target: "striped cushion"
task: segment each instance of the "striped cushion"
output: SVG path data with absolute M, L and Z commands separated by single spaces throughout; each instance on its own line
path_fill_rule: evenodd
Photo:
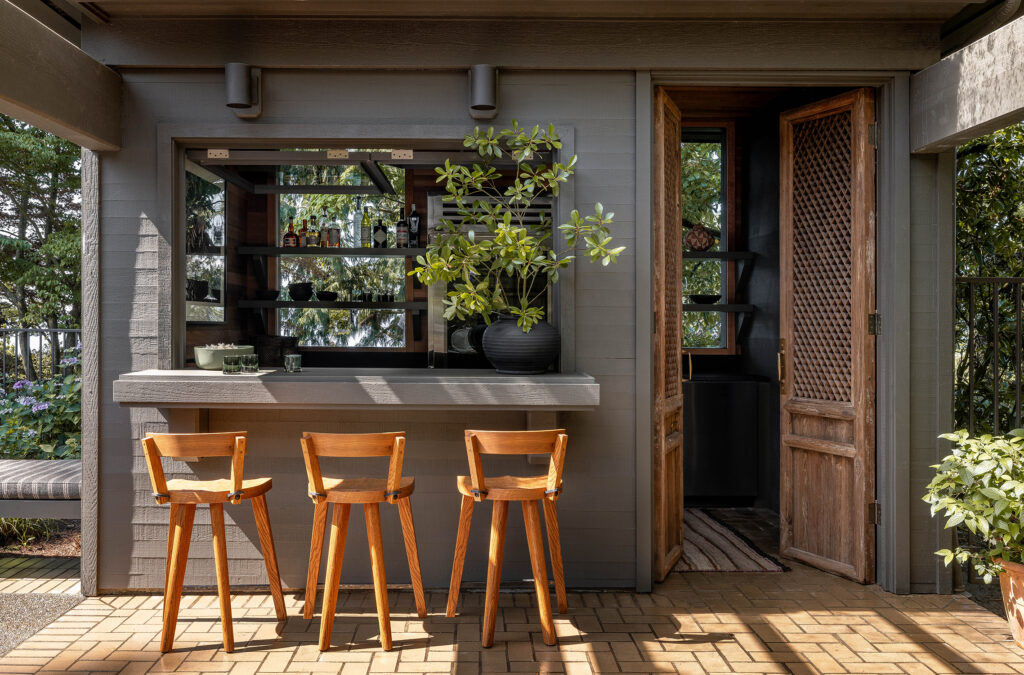
M 0 460 L 0 499 L 26 499 L 79 500 L 81 492 L 82 472 L 80 460 Z

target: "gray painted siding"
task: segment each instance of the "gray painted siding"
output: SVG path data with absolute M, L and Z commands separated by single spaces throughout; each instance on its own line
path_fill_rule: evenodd
M 222 75 L 216 71 L 127 71 L 124 80 L 124 151 L 103 156 L 101 206 L 102 334 L 99 589 L 160 588 L 163 582 L 167 508 L 154 505 L 138 439 L 145 433 L 169 428 L 160 411 L 120 408 L 112 402 L 111 382 L 121 373 L 167 364 L 172 336 L 161 333 L 161 306 L 171 282 L 166 265 L 172 234 L 157 176 L 169 169 L 158 165 L 158 125 L 226 124 L 250 131 L 262 124 L 453 124 L 472 128 L 466 110 L 466 77 L 461 73 L 381 73 L 270 71 L 265 76 L 264 117 L 257 123 L 241 123 L 223 104 Z M 636 505 L 634 435 L 635 260 L 630 252 L 614 268 L 580 265 L 576 275 L 576 367 L 593 375 L 602 384 L 602 405 L 594 412 L 565 414 L 562 420 L 571 435 L 564 496 L 559 503 L 568 584 L 575 586 L 633 587 L 636 573 Z M 356 413 L 304 415 L 300 412 L 213 411 L 210 429 L 249 429 L 251 436 L 246 475 L 272 475 L 276 484 L 268 497 L 285 586 L 298 587 L 304 582 L 311 514 L 297 438 L 301 430 L 367 430 L 404 428 L 409 435 L 405 472 L 418 478 L 413 500 L 426 583 L 442 588 L 449 576 L 459 504 L 452 477 L 466 471 L 461 431 L 467 427 L 517 428 L 526 424 L 523 413 Z M 616 214 L 615 235 L 628 247 L 634 241 L 634 78 L 632 73 L 511 72 L 501 79 L 502 122 L 550 122 L 573 127 L 581 166 L 575 182 L 575 203 L 584 209 L 600 198 Z M 251 511 L 244 505 L 226 509 L 232 584 L 265 584 Z M 198 514 L 186 584 L 214 584 L 206 509 Z M 398 584 L 408 579 L 395 513 L 385 506 L 383 521 L 389 578 Z M 484 580 L 488 506 L 480 506 L 475 519 L 465 577 L 468 582 Z M 361 516 L 355 509 L 345 568 L 345 582 L 369 582 Z M 505 579 L 520 579 L 530 575 L 520 516 L 510 517 Z M 167 463 L 168 474 L 205 476 L 217 471 L 214 463 Z M 537 471 L 518 458 L 494 470 L 513 472 Z

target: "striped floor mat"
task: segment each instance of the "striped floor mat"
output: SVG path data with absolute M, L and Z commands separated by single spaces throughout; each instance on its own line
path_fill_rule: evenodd
M 783 572 L 787 569 L 775 560 L 762 552 L 735 532 L 700 509 L 688 508 L 684 510 L 684 552 L 673 570 L 677 572 Z

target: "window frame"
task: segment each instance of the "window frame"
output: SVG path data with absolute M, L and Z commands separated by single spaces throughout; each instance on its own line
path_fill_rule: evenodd
M 735 120 L 728 118 L 684 118 L 681 123 L 684 138 L 688 129 L 722 129 L 724 138 L 722 155 L 724 164 L 723 178 L 725 221 L 722 225 L 724 244 L 723 251 L 737 251 L 742 239 L 739 212 L 742 203 L 739 192 L 739 163 L 740 159 Z M 737 312 L 724 312 L 722 347 L 693 347 L 681 346 L 683 356 L 728 355 L 738 355 L 741 351 L 737 338 Z M 721 260 L 720 264 L 724 270 L 724 304 L 737 303 L 737 262 L 733 260 Z

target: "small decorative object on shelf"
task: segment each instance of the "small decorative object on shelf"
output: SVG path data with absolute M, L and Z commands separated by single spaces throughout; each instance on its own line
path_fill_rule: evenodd
M 370 248 L 372 243 L 372 224 L 370 216 L 368 212 L 368 207 L 363 207 L 362 212 L 362 216 L 360 228 L 360 246 L 364 248 Z
M 304 219 L 301 224 L 300 228 L 297 232 L 297 238 L 298 246 L 303 247 L 307 246 L 307 236 L 308 230 L 307 225 L 308 219 Z
M 190 301 L 203 301 L 209 294 L 209 281 L 189 278 L 186 281 L 186 299 Z
M 692 223 L 684 218 L 683 225 L 689 228 L 689 232 L 685 235 L 684 242 L 692 251 L 707 251 L 715 242 L 715 237 L 702 223 Z
M 298 283 L 289 284 L 289 295 L 292 301 L 304 302 L 310 300 L 313 295 L 313 284 L 310 282 L 302 282 Z
M 401 212 L 401 217 L 396 225 L 395 236 L 395 248 L 408 248 L 410 239 L 409 225 L 405 217 L 405 209 L 403 208 Z
M 256 373 L 259 369 L 259 358 L 257 354 L 254 353 L 250 354 L 245 354 L 238 357 L 240 360 L 240 369 L 242 373 Z
M 241 372 L 241 355 L 224 355 L 222 358 L 222 372 L 225 374 L 237 374 Z
M 294 230 L 294 223 L 289 221 L 288 229 L 282 238 L 282 247 L 290 248 L 299 247 L 298 236 Z
M 301 364 L 301 354 L 286 354 L 284 357 L 284 367 L 286 372 L 292 373 L 301 372 L 302 369 Z
M 330 246 L 330 233 L 333 227 L 337 225 L 337 220 L 332 224 L 328 216 L 326 207 L 324 207 L 322 212 L 321 221 L 321 226 L 319 234 L 319 247 L 326 247 Z
M 373 232 L 373 248 L 387 248 L 388 238 L 388 228 L 383 224 L 383 220 L 379 218 Z
M 211 344 L 203 346 L 196 346 L 194 349 L 194 359 L 197 367 L 207 370 L 220 370 L 223 366 L 223 359 L 228 356 L 238 356 L 253 353 L 254 349 L 251 345 L 238 345 L 227 343 Z
M 722 298 L 720 294 L 690 294 L 689 297 L 694 304 L 713 304 Z
M 416 208 L 416 203 L 411 204 L 411 210 L 407 219 L 409 239 L 408 246 L 414 248 L 420 247 L 420 227 L 421 217 Z

